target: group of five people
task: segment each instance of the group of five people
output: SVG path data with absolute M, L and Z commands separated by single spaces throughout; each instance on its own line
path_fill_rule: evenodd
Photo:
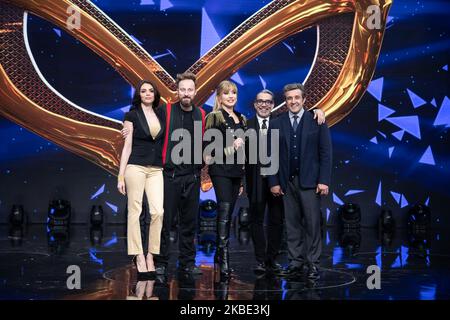
M 178 271 L 189 274 L 201 274 L 200 269 L 195 264 L 196 251 L 195 240 L 200 193 L 201 169 L 206 162 L 217 198 L 217 238 L 214 262 L 220 275 L 227 278 L 231 275 L 229 243 L 232 214 L 237 198 L 246 189 L 250 204 L 251 233 L 257 262 L 255 272 L 270 272 L 288 277 L 305 276 L 317 279 L 319 259 L 321 251 L 320 220 L 320 196 L 328 194 L 331 176 L 331 140 L 324 114 L 320 109 L 309 112 L 304 110 L 305 90 L 302 84 L 289 84 L 284 87 L 284 96 L 288 111 L 273 119 L 271 115 L 274 105 L 274 94 L 268 90 L 263 90 L 257 94 L 254 104 L 256 116 L 249 120 L 235 109 L 237 101 L 237 85 L 230 81 L 222 81 L 217 88 L 213 110 L 208 115 L 202 108 L 194 106 L 193 102 L 196 92 L 196 76 L 190 72 L 177 75 L 177 87 L 178 103 L 160 106 L 160 95 L 155 85 L 149 81 L 142 81 L 136 88 L 131 109 L 125 114 L 123 134 L 125 141 L 121 157 L 118 179 L 118 192 L 128 196 L 127 234 L 128 254 L 133 256 L 139 278 L 152 278 L 157 274 L 166 275 L 170 256 L 170 232 L 175 218 L 178 217 L 179 239 Z M 246 137 L 233 134 L 255 129 L 257 138 L 268 142 L 268 154 L 276 149 L 279 166 L 276 171 L 266 174 L 263 163 L 247 161 L 251 143 Z M 227 139 L 222 148 L 216 149 L 209 155 L 204 156 L 205 145 L 203 141 L 206 131 L 215 129 L 224 137 L 230 133 L 234 139 Z M 144 191 L 146 196 L 150 213 L 150 225 L 148 235 L 148 248 L 143 248 L 140 224 Z M 289 265 L 283 269 L 276 261 L 283 235 L 283 221 L 286 226 Z M 188 150 L 174 152 L 181 141 L 187 142 Z M 264 229 L 266 206 L 268 210 L 268 222 L 267 235 Z M 223 150 L 224 161 L 217 161 L 218 152 Z M 199 126 L 202 130 L 199 136 L 195 131 Z M 174 158 L 174 154 L 182 158 L 182 162 Z M 200 162 L 196 156 L 197 152 L 201 153 Z

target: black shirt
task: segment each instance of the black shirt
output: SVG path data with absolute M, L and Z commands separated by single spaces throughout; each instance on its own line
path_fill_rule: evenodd
M 127 164 L 132 164 L 146 166 L 150 165 L 159 167 L 163 167 L 162 152 L 165 133 L 165 112 L 163 108 L 159 108 L 155 109 L 155 113 L 159 120 L 161 128 L 154 140 L 151 134 L 143 111 L 140 107 L 126 113 L 124 119 L 126 121 L 133 122 L 133 131 L 132 150 Z
M 179 108 L 180 112 L 173 112 L 171 117 L 178 117 L 174 121 L 175 124 L 179 124 L 174 127 L 173 130 L 180 129 L 184 129 L 188 131 L 190 135 L 191 143 L 190 142 L 191 155 L 190 159 L 188 163 L 183 162 L 175 165 L 172 161 L 172 154 L 167 154 L 167 158 L 168 160 L 165 167 L 165 173 L 169 175 L 183 176 L 189 174 L 194 174 L 198 173 L 198 170 L 194 164 L 194 106 L 191 111 L 186 111 L 179 106 L 175 106 L 172 108 Z M 175 144 L 183 142 L 181 141 L 185 138 L 183 134 L 180 138 L 179 142 L 175 142 Z M 183 150 L 181 150 L 179 154 L 180 157 L 183 157 Z

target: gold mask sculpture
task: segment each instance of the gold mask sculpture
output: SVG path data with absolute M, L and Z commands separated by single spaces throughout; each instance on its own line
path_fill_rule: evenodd
M 71 102 L 51 87 L 39 71 L 29 48 L 27 36 L 27 16 L 30 12 L 56 25 L 86 45 L 112 66 L 132 85 L 136 85 L 140 79 L 148 79 L 156 84 L 164 102 L 176 102 L 176 85 L 174 79 L 138 44 L 110 18 L 89 0 L 0 0 L 0 115 L 117 175 L 123 142 L 120 132 L 121 122 L 85 110 Z M 315 58 L 309 74 L 304 82 L 308 94 L 306 108 L 319 107 L 326 113 L 328 124 L 333 125 L 345 117 L 356 105 L 367 88 L 374 73 L 386 26 L 388 13 L 392 0 L 274 0 L 247 19 L 188 69 L 197 76 L 197 94 L 194 102 L 199 105 L 206 101 L 220 81 L 229 77 L 241 67 L 269 48 L 290 36 L 317 25 L 318 41 Z M 69 8 L 75 8 L 80 14 L 80 28 L 70 28 L 67 23 L 70 13 Z M 366 9 L 375 5 L 379 10 L 379 28 L 370 27 L 371 12 Z M 207 190 L 212 186 L 209 178 L 205 174 L 202 178 L 202 190 Z M 280 107 L 277 112 L 285 110 Z

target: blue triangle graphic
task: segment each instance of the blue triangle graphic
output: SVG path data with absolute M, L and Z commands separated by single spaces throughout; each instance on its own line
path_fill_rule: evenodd
M 113 213 L 117 213 L 118 211 L 118 207 L 115 205 L 105 201 L 105 203 L 115 212 Z
M 200 56 L 202 56 L 206 53 L 218 43 L 220 42 L 221 38 L 213 25 L 211 20 L 205 9 L 206 8 L 202 8 L 202 16 L 201 37 L 201 41 Z
M 395 110 L 392 109 L 385 106 L 381 104 L 378 104 L 378 121 L 382 121 L 384 119 L 388 117 L 392 114 L 395 113 Z
M 437 107 L 437 104 L 435 99 L 434 97 L 430 103 L 435 107 Z
M 406 195 L 402 195 L 401 204 L 401 208 L 403 208 L 409 204 L 405 196 Z
M 429 146 L 424 153 L 419 161 L 419 163 L 427 164 L 431 165 L 435 165 L 435 163 L 431 148 L 431 146 Z
M 343 196 L 347 196 L 360 193 L 364 192 L 366 190 L 350 190 Z
M 61 37 L 61 33 L 62 34 L 60 29 L 54 28 L 53 27 L 54 32 L 59 36 L 57 37 Z
M 333 200 L 336 204 L 341 205 L 343 205 L 344 204 L 342 200 L 334 193 L 333 194 Z
M 420 97 L 409 89 L 407 89 L 409 96 L 414 108 L 417 108 L 427 103 L 427 102 Z
M 162 11 L 170 8 L 174 6 L 173 5 L 169 0 L 161 0 L 160 5 L 160 11 Z
M 214 92 L 211 96 L 205 103 L 205 105 L 208 105 L 212 107 L 214 106 L 216 93 Z
M 419 139 L 421 139 L 421 135 L 420 131 L 419 120 L 418 116 L 406 116 L 402 117 L 396 117 L 386 118 L 387 122 L 388 121 L 411 134 Z
M 242 79 L 239 74 L 239 73 L 236 72 L 235 74 L 231 76 L 231 79 L 236 82 L 242 86 L 244 85 L 244 83 Z
M 434 126 L 443 125 L 449 126 L 450 124 L 450 99 L 446 96 L 443 101 L 441 105 L 440 109 L 437 115 L 433 124 Z
M 448 65 L 446 65 L 442 67 L 443 70 L 448 71 Z
M 96 193 L 92 195 L 90 199 L 92 200 L 93 199 L 97 197 L 104 192 L 105 188 L 105 184 L 103 184 L 96 192 Z
M 428 206 L 429 206 L 430 198 L 429 196 L 425 202 L 425 205 Z
M 403 136 L 405 131 L 403 130 L 402 130 L 392 133 L 393 136 L 400 141 L 402 140 Z
M 140 5 L 153 5 L 155 4 L 154 0 L 141 0 L 140 3 Z
M 400 268 L 401 266 L 400 256 L 398 256 L 391 266 L 391 268 Z
M 379 184 L 376 198 L 375 202 L 380 206 L 381 206 L 381 199 L 382 185 L 380 180 Z
M 378 144 L 378 142 L 376 136 L 374 137 L 369 141 L 376 144 Z
M 393 152 L 395 147 L 391 147 L 388 149 L 389 153 L 389 158 L 391 158 Z
M 215 46 L 216 44 L 220 42 L 221 38 L 214 26 L 209 16 L 204 8 L 202 8 L 202 18 L 201 39 L 200 56 L 202 56 Z M 231 79 L 241 85 L 245 85 L 242 79 L 238 73 L 231 76 Z
M 391 191 L 392 192 L 390 192 L 393 197 L 397 203 L 398 204 L 400 205 L 401 198 L 401 194 Z
M 285 45 L 289 51 L 293 54 L 294 52 L 293 48 L 285 42 L 282 42 L 284 46 Z
M 261 76 L 260 74 L 259 77 L 259 78 L 264 89 L 266 89 L 266 82 Z
M 326 210 L 326 221 L 328 222 L 330 214 L 330 210 L 328 207 Z
M 130 34 L 130 37 L 136 42 L 140 45 L 142 45 L 142 42 L 134 36 Z
M 379 101 L 381 101 L 383 88 L 384 77 L 382 77 L 375 80 L 372 80 L 368 87 L 367 91 L 372 95 Z

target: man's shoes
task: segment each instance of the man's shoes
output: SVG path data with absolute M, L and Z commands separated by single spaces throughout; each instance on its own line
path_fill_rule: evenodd
M 280 273 L 283 269 L 281 265 L 279 263 L 272 261 L 266 263 L 266 271 L 275 274 L 280 274 Z
M 297 266 L 289 265 L 286 269 L 282 270 L 278 274 L 279 276 L 284 277 L 289 280 L 303 280 L 304 277 L 307 276 L 308 270 L 308 266 L 305 262 L 299 266 Z
M 308 274 L 307 272 L 307 277 L 309 280 L 313 280 L 316 281 L 320 279 L 320 276 L 319 271 L 317 266 L 313 264 L 312 263 L 309 267 Z
M 195 276 L 198 275 L 202 275 L 203 273 L 200 268 L 194 265 L 190 265 L 192 266 L 179 267 L 178 270 L 181 273 L 190 274 Z
M 262 263 L 258 263 L 254 268 L 253 271 L 257 274 L 261 274 L 266 272 L 266 267 L 265 263 L 261 262 Z
M 155 269 L 156 275 L 163 276 L 167 275 L 167 266 L 165 265 L 156 265 L 156 268 Z
M 298 266 L 290 265 L 287 268 L 280 270 L 279 275 L 285 277 L 289 277 L 298 275 L 302 273 L 303 268 Z

